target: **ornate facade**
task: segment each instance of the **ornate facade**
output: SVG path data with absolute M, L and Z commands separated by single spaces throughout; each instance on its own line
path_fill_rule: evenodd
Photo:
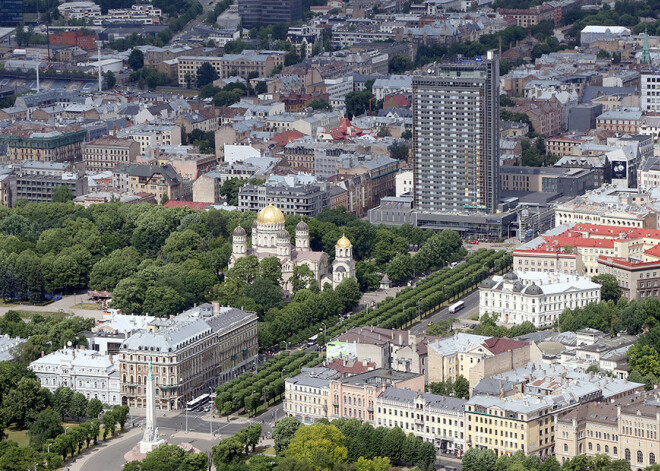
M 275 257 L 279 259 L 282 266 L 282 288 L 287 291 L 292 291 L 292 281 L 293 271 L 296 266 L 307 266 L 313 273 L 315 279 L 321 288 L 326 283 L 330 283 L 334 288 L 343 280 L 350 277 L 356 280 L 355 269 L 355 263 L 352 256 L 352 245 L 349 239 L 343 236 L 338 241 L 335 247 L 335 259 L 329 269 L 328 255 L 323 252 L 311 251 L 309 229 L 305 222 L 300 221 L 296 227 L 295 234 L 295 244 L 291 244 L 291 237 L 285 228 L 285 216 L 276 206 L 269 204 L 260 211 L 255 222 L 252 227 L 252 247 L 248 249 L 247 234 L 244 228 L 237 226 L 233 233 L 232 242 L 233 247 L 229 265 L 230 269 L 238 259 L 250 255 L 254 255 L 260 260 L 270 257 Z

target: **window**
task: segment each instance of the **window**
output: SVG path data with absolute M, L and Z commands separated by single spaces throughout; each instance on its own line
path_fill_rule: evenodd
M 637 463 L 643 463 L 643 455 L 642 451 L 637 451 L 636 458 L 637 456 Z
M 650 453 L 649 456 L 649 465 L 651 465 L 655 464 L 656 460 L 655 458 L 655 454 L 654 453 Z
M 626 448 L 624 452 L 625 460 L 630 461 L 631 459 L 631 454 L 630 450 Z
M 568 452 L 568 445 L 566 444 L 564 444 L 564 452 Z

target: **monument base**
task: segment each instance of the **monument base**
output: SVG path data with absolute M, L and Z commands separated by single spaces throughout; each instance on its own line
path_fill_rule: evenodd
M 161 439 L 154 442 L 147 442 L 141 441 L 132 449 L 124 455 L 124 459 L 128 462 L 133 461 L 142 461 L 146 456 L 150 452 L 157 448 L 166 443 L 164 439 Z

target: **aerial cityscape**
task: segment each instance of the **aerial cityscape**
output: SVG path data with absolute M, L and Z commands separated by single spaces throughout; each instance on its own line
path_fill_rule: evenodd
M 0 0 L 0 471 L 660 471 L 660 0 Z

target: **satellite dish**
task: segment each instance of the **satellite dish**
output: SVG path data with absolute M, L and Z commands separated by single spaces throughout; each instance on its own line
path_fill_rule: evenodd
M 70 341 L 68 341 L 67 344 L 68 347 L 71 347 L 72 346 L 72 342 Z

